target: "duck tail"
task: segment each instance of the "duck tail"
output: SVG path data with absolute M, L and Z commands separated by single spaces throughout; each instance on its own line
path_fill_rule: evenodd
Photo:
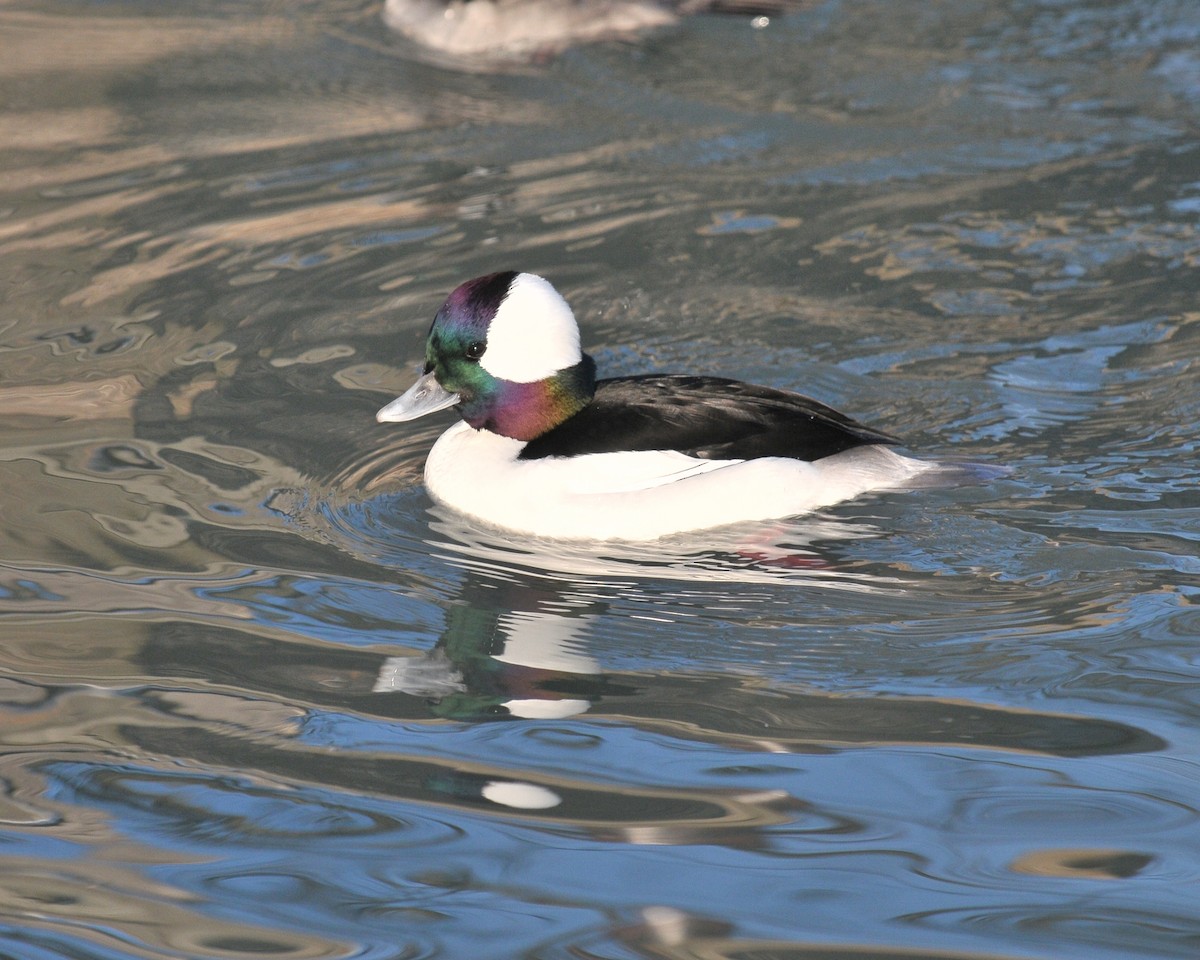
M 927 461 L 930 467 L 904 480 L 903 486 L 910 489 L 987 484 L 1012 474 L 1011 468 L 1005 466 L 973 462 L 949 460 Z

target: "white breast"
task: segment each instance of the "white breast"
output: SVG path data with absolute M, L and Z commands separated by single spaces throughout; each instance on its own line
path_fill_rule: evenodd
M 525 461 L 516 459 L 524 443 L 459 423 L 442 435 L 429 453 L 425 475 L 428 492 L 437 502 L 492 525 L 552 538 L 648 540 L 674 533 L 745 521 L 793 516 L 876 489 L 899 487 L 936 466 L 902 456 L 883 446 L 863 446 L 811 463 L 781 457 L 742 461 L 705 461 L 674 452 L 627 452 Z

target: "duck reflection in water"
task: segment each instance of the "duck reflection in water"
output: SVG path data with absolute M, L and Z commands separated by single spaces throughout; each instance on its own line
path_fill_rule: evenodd
M 445 627 L 433 649 L 418 656 L 388 656 L 379 669 L 373 693 L 397 692 L 428 699 L 435 716 L 463 720 L 522 718 L 565 718 L 586 712 L 610 688 L 596 660 L 585 651 L 582 639 L 592 621 L 603 612 L 603 602 L 569 599 L 549 585 L 540 587 L 518 582 L 497 582 L 469 573 L 459 600 L 447 608 Z

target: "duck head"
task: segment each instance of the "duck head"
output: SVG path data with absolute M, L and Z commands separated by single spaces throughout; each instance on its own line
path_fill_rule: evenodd
M 580 348 L 578 325 L 568 304 L 547 280 L 533 274 L 508 271 L 476 278 L 456 287 L 436 314 L 427 340 L 424 373 L 407 392 L 378 411 L 377 422 L 408 421 L 451 406 L 472 426 L 525 442 L 534 439 L 578 412 L 591 400 L 595 386 L 595 364 Z

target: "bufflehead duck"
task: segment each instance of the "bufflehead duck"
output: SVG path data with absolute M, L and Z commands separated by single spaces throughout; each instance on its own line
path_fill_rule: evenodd
M 384 0 L 383 19 L 387 26 L 428 50 L 461 60 L 464 66 L 487 66 L 489 61 L 537 59 L 558 53 L 576 44 L 616 38 L 631 38 L 649 30 L 670 26 L 689 14 L 708 12 L 745 16 L 758 29 L 768 24 L 771 17 L 805 6 L 811 0 Z
M 383 16 L 387 26 L 427 48 L 453 57 L 516 58 L 542 56 L 558 52 L 576 43 L 635 34 L 642 31 L 675 23 L 678 16 L 655 0 L 511 0 L 386 0 Z
M 377 412 L 378 422 L 408 421 L 453 406 L 462 418 L 434 443 L 424 469 L 429 496 L 456 511 L 503 529 L 552 538 L 644 540 L 738 522 L 794 516 L 874 490 L 927 485 L 938 465 L 905 457 L 889 448 L 899 441 L 800 394 L 717 377 L 651 374 L 596 381 L 594 360 L 581 350 L 578 326 L 566 300 L 541 276 L 509 271 L 476 278 L 457 287 L 437 312 L 428 337 L 424 373 L 409 390 Z

